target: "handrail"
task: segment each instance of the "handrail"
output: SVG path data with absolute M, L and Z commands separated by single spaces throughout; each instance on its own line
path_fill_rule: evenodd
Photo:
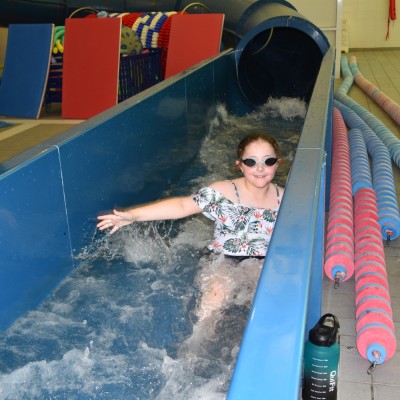
M 331 47 L 324 57 L 310 104 L 281 207 L 280 213 L 270 245 L 256 293 L 230 387 L 228 399 L 265 399 L 298 400 L 301 380 L 303 352 L 306 331 L 319 317 L 321 312 L 323 235 L 325 187 L 326 137 L 331 135 L 331 108 L 332 98 L 327 94 L 332 92 L 334 53 Z

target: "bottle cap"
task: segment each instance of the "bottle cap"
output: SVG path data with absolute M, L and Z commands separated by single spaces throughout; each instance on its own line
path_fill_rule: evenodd
M 314 344 L 320 346 L 328 347 L 332 345 L 336 342 L 339 325 L 337 318 L 332 314 L 329 313 L 322 316 L 318 322 L 309 332 L 309 341 Z M 327 318 L 331 318 L 333 321 L 332 325 L 325 325 L 324 323 Z

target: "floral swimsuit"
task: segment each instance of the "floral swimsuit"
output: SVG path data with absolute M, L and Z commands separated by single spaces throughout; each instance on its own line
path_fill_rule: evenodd
M 207 187 L 201 188 L 197 193 L 193 195 L 193 199 L 199 207 L 203 209 L 203 214 L 215 222 L 214 239 L 208 248 L 216 253 L 221 253 L 232 256 L 265 256 L 276 221 L 280 203 L 278 186 L 275 185 L 278 202 L 278 207 L 274 209 L 266 209 L 249 207 L 240 204 L 240 197 L 236 186 L 232 180 L 231 182 L 234 186 L 238 202 L 233 202 L 214 189 Z

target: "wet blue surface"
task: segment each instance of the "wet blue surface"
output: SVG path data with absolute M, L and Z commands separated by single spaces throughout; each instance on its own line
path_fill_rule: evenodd
M 175 399 L 186 399 L 196 395 L 206 399 L 221 399 L 225 397 L 236 355 L 247 319 L 252 296 L 243 304 L 228 304 L 223 311 L 223 316 L 201 327 L 202 334 L 188 345 L 184 341 L 195 337 L 198 320 L 194 310 L 201 290 L 195 279 L 202 270 L 199 262 L 204 254 L 204 248 L 210 239 L 211 226 L 208 220 L 199 215 L 192 218 L 173 222 L 135 224 L 110 237 L 94 231 L 84 248 L 74 260 L 78 267 L 68 275 L 39 307 L 20 318 L 6 331 L 0 334 L 0 397 L 28 399 L 163 399 L 171 396 Z M 279 118 L 265 118 L 265 110 L 243 118 L 221 116 L 218 125 L 199 149 L 199 155 L 181 175 L 180 179 L 165 195 L 187 194 L 213 180 L 233 177 L 237 172 L 231 167 L 235 158 L 234 150 L 244 131 L 266 127 L 282 144 L 282 155 L 286 160 L 277 180 L 284 185 L 303 122 L 300 118 L 284 121 Z

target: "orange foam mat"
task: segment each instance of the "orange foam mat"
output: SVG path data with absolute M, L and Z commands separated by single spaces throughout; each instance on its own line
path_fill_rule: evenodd
M 220 51 L 221 41 L 224 19 L 224 14 L 176 14 L 171 17 L 171 29 L 169 39 L 165 78 L 172 76 L 206 59 L 218 54 Z
M 68 118 L 87 119 L 117 104 L 118 98 L 118 90 L 121 22 L 121 18 L 81 18 L 66 19 L 65 26 L 62 97 L 62 118 Z

